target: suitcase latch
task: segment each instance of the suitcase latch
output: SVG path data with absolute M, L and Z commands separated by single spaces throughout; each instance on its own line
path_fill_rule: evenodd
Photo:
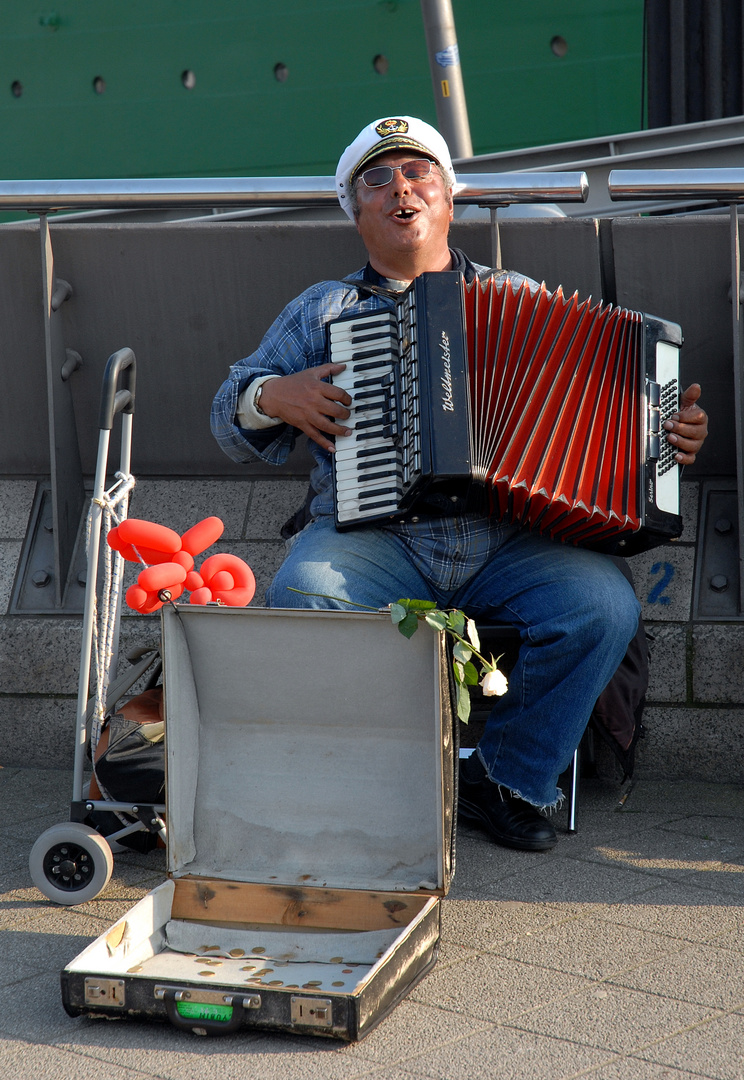
M 291 999 L 291 1023 L 307 1027 L 332 1029 L 332 999 L 312 998 L 293 995 Z
M 103 979 L 92 977 L 86 977 L 84 981 L 84 997 L 86 1005 L 112 1006 L 125 1007 L 125 985 L 123 980 L 117 979 Z

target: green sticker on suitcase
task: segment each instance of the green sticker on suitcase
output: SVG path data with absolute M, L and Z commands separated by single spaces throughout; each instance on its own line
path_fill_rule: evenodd
M 186 1001 L 178 1001 L 176 1005 L 179 1015 L 187 1019 L 210 1020 L 226 1022 L 232 1018 L 233 1006 Z

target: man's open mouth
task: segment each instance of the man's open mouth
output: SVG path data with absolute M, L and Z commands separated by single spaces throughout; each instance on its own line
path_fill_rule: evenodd
M 400 208 L 395 211 L 393 215 L 396 219 L 403 220 L 408 220 L 415 216 L 418 211 L 413 208 Z

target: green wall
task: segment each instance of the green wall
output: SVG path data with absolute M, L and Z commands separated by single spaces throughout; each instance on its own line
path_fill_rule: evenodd
M 62 0 L 46 8 L 24 0 L 3 0 L 0 16 L 0 179 L 149 176 L 310 175 L 331 173 L 341 150 L 365 123 L 383 114 L 409 113 L 437 123 L 419 0 L 274 0 L 270 3 L 242 0 Z M 642 1 L 634 0 L 515 3 L 504 0 L 453 0 L 475 154 L 609 134 L 641 128 Z M 550 43 L 559 36 L 567 43 L 565 56 L 555 55 Z M 375 71 L 374 58 L 385 57 L 386 71 Z M 284 82 L 274 76 L 279 63 L 287 68 Z M 184 72 L 193 72 L 193 88 L 183 86 Z

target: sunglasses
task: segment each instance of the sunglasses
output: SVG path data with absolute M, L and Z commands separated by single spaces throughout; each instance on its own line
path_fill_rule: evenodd
M 433 164 L 429 159 L 419 158 L 405 162 L 398 166 L 383 165 L 371 168 L 361 174 L 361 179 L 367 188 L 377 188 L 385 186 L 393 180 L 394 171 L 398 170 L 405 179 L 413 181 L 424 180 L 430 176 Z

